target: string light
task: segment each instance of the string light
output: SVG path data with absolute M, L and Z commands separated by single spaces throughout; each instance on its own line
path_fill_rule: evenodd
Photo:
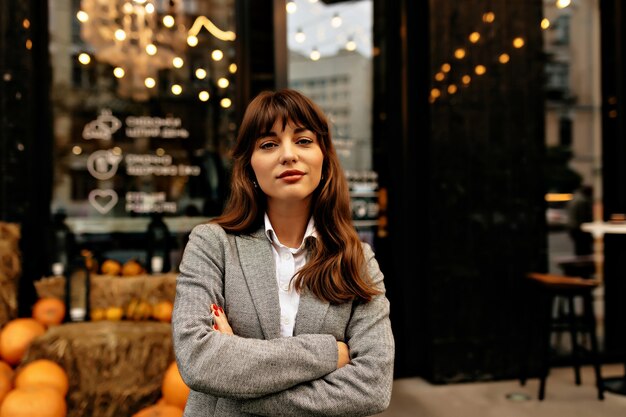
M 120 67 L 116 67 L 115 69 L 114 67 L 113 73 L 116 78 L 123 78 L 125 75 L 125 71 L 124 69 Z
M 316 48 L 315 48 L 311 51 L 310 56 L 311 60 L 316 61 L 320 59 L 321 55 L 318 49 Z
M 505 64 L 509 62 L 510 58 L 510 56 L 506 53 L 502 53 L 498 58 L 500 63 Z
M 163 23 L 165 27 L 170 28 L 174 26 L 175 22 L 175 20 L 173 16 L 169 15 L 165 15 L 162 20 Z
M 441 70 L 445 73 L 446 73 L 450 72 L 451 68 L 451 65 L 448 63 L 444 63 L 443 65 L 442 63 Z
M 78 20 L 82 23 L 84 23 L 88 21 L 89 19 L 89 15 L 84 11 L 81 10 L 77 12 L 76 16 Z
M 483 65 L 477 65 L 475 68 L 475 73 L 478 75 L 482 75 L 486 73 L 486 67 Z
M 357 47 L 357 45 L 355 41 L 351 39 L 349 39 L 346 44 L 345 47 L 346 50 L 351 51 L 355 51 Z
M 206 91 L 202 90 L 204 91 L 200 91 L 198 95 L 199 99 L 204 102 L 208 101 L 210 97 L 210 94 Z
M 224 53 L 219 49 L 215 49 L 214 51 L 213 49 L 211 56 L 214 61 L 219 61 L 223 59 L 224 55 Z
M 231 63 L 229 66 L 229 72 L 233 74 L 237 72 L 237 65 L 235 63 Z
M 223 98 L 220 102 L 221 107 L 225 108 L 229 108 L 232 104 L 232 101 L 228 98 Z
M 79 146 L 73 146 L 72 151 L 73 154 L 76 155 L 80 155 L 82 152 L 82 148 Z
M 433 88 L 431 91 L 431 97 L 437 98 L 441 96 L 441 91 L 437 88 Z
M 452 95 L 456 93 L 458 89 L 456 85 L 454 84 L 450 84 L 447 89 L 448 93 Z
M 150 89 L 155 87 L 156 86 L 156 82 L 154 78 L 150 77 L 147 77 L 144 81 L 145 86 Z
M 115 39 L 119 41 L 124 41 L 126 38 L 126 32 L 122 29 L 117 29 L 114 34 Z
M 571 4 L 571 0 L 557 0 L 556 3 L 557 8 L 562 9 L 569 7 Z
M 201 80 L 206 78 L 207 74 L 206 70 L 203 69 L 203 68 L 199 68 L 195 70 L 195 75 L 198 79 L 202 79 Z
M 174 95 L 180 95 L 182 92 L 182 86 L 178 84 L 174 84 L 173 86 L 172 84 L 171 90 Z
M 493 23 L 495 20 L 495 14 L 492 12 L 487 12 L 483 14 L 482 19 L 483 17 L 483 22 L 488 23 Z
M 147 54 L 151 56 L 152 56 L 156 55 L 157 51 L 157 49 L 156 45 L 152 44 L 148 44 L 145 49 Z
M 465 57 L 466 53 L 465 49 L 461 48 L 457 48 L 454 52 L 454 54 L 455 58 L 459 59 L 463 59 Z
M 91 57 L 86 53 L 81 53 L 80 55 L 79 53 L 78 60 L 79 62 L 84 65 L 88 65 L 91 61 Z
M 294 1 L 290 1 L 286 3 L 286 9 L 287 13 L 292 14 L 296 12 L 297 10 L 297 6 L 295 2 Z
M 196 36 L 192 35 L 191 35 L 187 37 L 187 44 L 192 47 L 193 47 L 197 46 L 198 42 L 198 38 Z
M 223 77 L 218 79 L 217 84 L 220 88 L 227 88 L 229 85 L 229 80 Z
M 172 65 L 176 68 L 182 68 L 182 67 L 184 64 L 184 60 L 180 57 L 174 57 L 172 61 Z
M 479 40 L 481 36 L 480 33 L 476 32 L 473 32 L 469 35 L 469 39 L 471 43 L 477 43 Z
M 331 21 L 331 26 L 335 28 L 339 28 L 342 24 L 342 19 L 339 15 L 338 13 L 335 13 L 332 18 Z
M 296 31 L 295 38 L 296 42 L 301 43 L 302 43 L 306 40 L 306 36 L 302 29 L 300 28 L 298 28 L 297 33 Z
M 523 47 L 525 43 L 524 39 L 521 37 L 516 37 L 513 41 L 513 46 L 518 49 Z
M 470 84 L 471 80 L 471 76 L 467 75 L 464 75 L 462 78 L 463 85 L 464 84 L 466 85 Z
M 150 14 L 154 13 L 155 9 L 153 4 L 150 3 L 145 6 L 145 11 L 149 14 Z
M 541 22 L 541 28 L 545 30 L 549 28 L 551 24 L 548 18 L 543 18 Z
M 438 81 L 443 81 L 445 77 L 445 74 L 442 72 L 438 72 L 437 74 L 436 72 L 435 79 Z

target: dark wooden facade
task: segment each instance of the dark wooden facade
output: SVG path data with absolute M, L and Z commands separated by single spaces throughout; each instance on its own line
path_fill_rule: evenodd
M 602 86 L 602 136 L 603 158 L 603 215 L 605 220 L 610 220 L 613 214 L 626 213 L 626 83 L 624 74 L 626 74 L 626 32 L 623 25 L 626 20 L 626 5 L 621 0 L 601 0 L 600 5 L 601 10 Z M 605 318 L 606 348 L 609 357 L 620 357 L 626 361 L 626 333 L 624 329 L 626 316 L 626 235 L 604 235 Z
M 380 241 L 381 261 L 389 278 L 387 282 L 392 303 L 392 318 L 398 343 L 397 376 L 421 374 L 437 382 L 501 378 L 517 376 L 519 360 L 526 355 L 522 327 L 529 300 L 522 298 L 523 274 L 528 271 L 546 268 L 546 232 L 544 215 L 542 162 L 544 153 L 542 67 L 541 1 L 435 1 L 429 2 L 377 2 L 375 29 L 379 54 L 376 64 L 376 167 L 389 194 L 389 237 Z M 445 63 L 452 65 L 441 81 L 434 79 Z M 475 30 L 481 38 L 475 45 L 467 38 Z M 517 36 L 524 39 L 524 46 L 516 49 L 512 43 Z M 507 52 L 511 61 L 502 65 L 497 58 Z M 456 48 L 466 49 L 463 59 L 454 58 Z M 430 89 L 437 89 L 441 95 L 429 101 Z M 476 75 L 477 64 L 486 67 L 484 75 Z M 487 12 L 494 12 L 494 22 L 485 22 Z M 471 76 L 469 84 L 463 85 L 463 75 Z

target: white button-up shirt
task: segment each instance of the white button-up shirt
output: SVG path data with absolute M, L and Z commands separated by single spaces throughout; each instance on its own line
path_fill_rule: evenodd
M 298 248 L 290 248 L 282 244 L 278 239 L 267 214 L 265 214 L 265 229 L 266 235 L 271 243 L 276 268 L 276 277 L 279 290 L 279 299 L 281 315 L 280 325 L 281 329 L 281 336 L 286 337 L 293 336 L 293 332 L 300 299 L 300 295 L 295 289 L 292 282 L 292 277 L 306 264 L 308 252 L 306 248 L 306 241 L 308 237 L 317 237 L 312 216 L 308 223 L 302 243 Z

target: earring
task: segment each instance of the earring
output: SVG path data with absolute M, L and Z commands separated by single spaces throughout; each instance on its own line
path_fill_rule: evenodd
M 258 188 L 258 185 L 256 181 L 254 180 L 252 180 L 253 185 L 255 189 Z

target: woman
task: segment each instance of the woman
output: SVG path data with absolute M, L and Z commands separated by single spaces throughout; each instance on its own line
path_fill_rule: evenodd
M 223 214 L 209 224 L 197 226 L 191 233 L 180 268 L 173 320 L 174 349 L 181 376 L 191 389 L 184 416 L 292 416 L 325 415 L 360 416 L 376 414 L 386 408 L 390 400 L 393 370 L 394 343 L 388 318 L 389 304 L 384 295 L 383 277 L 370 247 L 360 242 L 351 222 L 348 187 L 332 143 L 326 117 L 314 103 L 294 90 L 262 93 L 252 101 L 246 110 L 234 151 L 231 195 Z

